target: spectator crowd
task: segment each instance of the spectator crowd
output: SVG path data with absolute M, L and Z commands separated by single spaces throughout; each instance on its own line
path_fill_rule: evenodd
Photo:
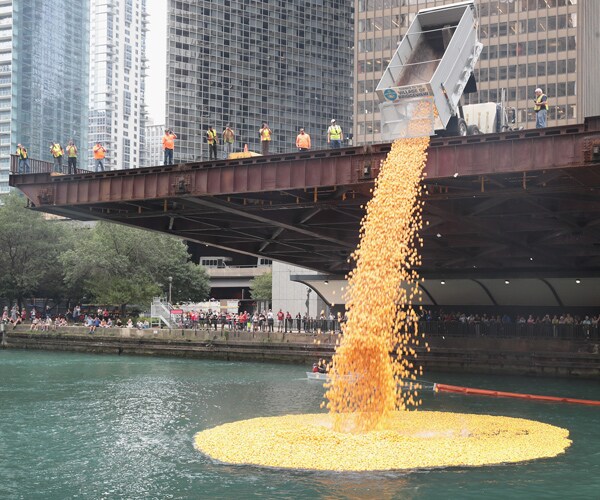
M 471 313 L 456 311 L 450 312 L 423 309 L 419 315 L 420 330 L 427 334 L 492 335 L 517 336 L 524 335 L 594 338 L 599 338 L 600 314 L 572 314 L 568 312 L 558 314 L 515 314 Z M 206 311 L 190 311 L 172 316 L 178 328 L 257 332 L 300 333 L 312 333 L 316 332 L 341 333 L 343 324 L 346 320 L 346 315 L 321 312 L 317 317 L 299 313 L 293 316 L 289 311 L 280 310 L 276 313 L 271 310 L 233 313 L 210 309 Z M 127 328 L 148 329 L 151 325 L 147 319 L 142 318 L 134 322 L 131 318 L 124 322 L 118 310 L 109 310 L 101 307 L 93 310 L 87 307 L 84 313 L 80 304 L 62 314 L 53 313 L 49 305 L 41 312 L 34 307 L 21 309 L 15 304 L 10 310 L 8 306 L 3 307 L 2 322 L 16 327 L 29 320 L 30 330 L 47 331 L 69 326 L 85 326 L 91 334 L 102 328 Z

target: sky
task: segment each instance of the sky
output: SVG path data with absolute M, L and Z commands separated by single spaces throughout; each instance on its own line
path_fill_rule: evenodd
M 166 70 L 166 43 L 167 11 L 167 0 L 147 0 L 147 11 L 149 14 L 149 20 L 148 31 L 146 37 L 146 55 L 149 60 L 146 81 L 146 89 L 145 100 L 148 107 L 149 116 L 155 124 L 165 124 L 165 118 Z

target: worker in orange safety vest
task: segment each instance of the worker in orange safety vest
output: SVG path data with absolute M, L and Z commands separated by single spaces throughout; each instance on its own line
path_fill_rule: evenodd
M 174 141 L 177 137 L 171 129 L 165 129 L 165 132 L 162 138 L 162 144 L 164 152 L 164 165 L 173 165 Z
M 309 134 L 305 133 L 304 128 L 300 128 L 299 134 L 297 135 L 296 142 L 296 147 L 297 147 L 299 151 L 306 151 L 310 149 L 311 147 L 311 140 Z
M 96 172 L 105 171 L 103 162 L 105 158 L 106 150 L 103 145 L 98 141 L 93 148 L 93 152 L 95 163 L 95 168 Z

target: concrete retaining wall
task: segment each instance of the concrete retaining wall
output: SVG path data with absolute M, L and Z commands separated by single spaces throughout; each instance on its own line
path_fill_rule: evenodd
M 87 328 L 77 327 L 68 327 L 56 332 L 29 331 L 26 326 L 5 332 L 3 347 L 10 348 L 53 350 L 100 353 L 169 356 L 192 358 L 288 362 L 306 365 L 307 369 L 320 358 L 328 359 L 332 356 L 337 336 L 333 334 L 318 335 L 290 333 L 236 332 L 205 330 L 172 330 L 102 329 L 93 334 L 87 334 Z M 600 379 L 600 356 L 597 343 L 552 339 L 517 339 L 456 337 L 452 338 L 433 337 L 429 339 L 430 351 L 422 348 L 417 351 L 417 362 L 427 370 L 573 377 Z

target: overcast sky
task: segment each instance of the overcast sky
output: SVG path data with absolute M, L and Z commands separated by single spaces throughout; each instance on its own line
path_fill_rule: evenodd
M 147 0 L 147 11 L 149 14 L 149 23 L 146 41 L 146 55 L 149 60 L 146 81 L 146 89 L 145 100 L 148 107 L 149 116 L 155 124 L 165 124 L 165 118 L 166 70 L 166 38 L 167 16 L 167 0 Z

